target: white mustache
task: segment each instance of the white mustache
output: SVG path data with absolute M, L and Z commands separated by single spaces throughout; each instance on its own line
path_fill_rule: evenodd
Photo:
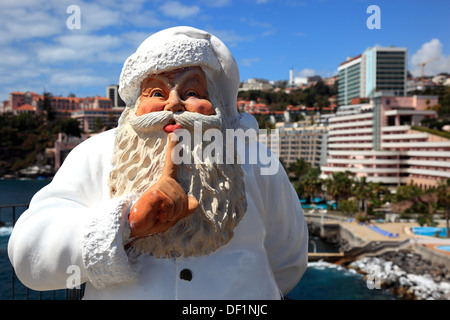
M 130 124 L 136 131 L 143 132 L 161 131 L 164 127 L 172 121 L 174 121 L 184 129 L 190 131 L 194 131 L 194 122 L 197 121 L 202 123 L 202 132 L 213 128 L 218 129 L 222 129 L 222 119 L 217 115 L 204 115 L 199 113 L 184 111 L 175 113 L 168 111 L 151 112 L 137 117 L 132 110 L 129 120 Z

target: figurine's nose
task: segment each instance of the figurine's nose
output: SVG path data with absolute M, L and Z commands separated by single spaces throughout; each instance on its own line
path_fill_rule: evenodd
M 169 95 L 169 99 L 168 97 L 167 103 L 164 109 L 166 111 L 171 111 L 174 113 L 181 111 L 184 111 L 185 109 L 184 103 L 179 96 L 177 91 L 176 90 L 172 90 Z

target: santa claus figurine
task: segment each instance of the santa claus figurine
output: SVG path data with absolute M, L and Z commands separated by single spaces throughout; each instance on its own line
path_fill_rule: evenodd
M 307 227 L 303 217 L 299 200 L 282 167 L 272 174 L 261 174 L 262 163 L 245 161 L 248 157 L 228 148 L 233 142 L 225 141 L 228 132 L 235 130 L 258 129 L 253 116 L 237 113 L 236 101 L 239 84 L 239 70 L 233 57 L 221 40 L 206 32 L 189 27 L 175 27 L 158 32 L 147 38 L 125 62 L 120 77 L 119 94 L 127 104 L 117 128 L 99 134 L 78 145 L 68 156 L 52 181 L 34 196 L 27 211 L 22 214 L 16 224 L 9 242 L 8 253 L 18 277 L 27 287 L 37 290 L 61 289 L 68 287 L 69 270 L 78 270 L 79 283 L 86 283 L 84 299 L 280 299 L 295 287 L 307 268 Z M 188 161 L 206 149 L 213 142 L 224 149 L 215 148 L 212 160 Z M 258 141 L 246 139 L 247 151 L 253 146 L 271 153 Z M 272 154 L 271 161 L 279 161 Z

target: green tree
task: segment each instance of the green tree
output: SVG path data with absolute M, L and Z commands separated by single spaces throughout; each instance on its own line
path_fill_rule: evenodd
M 340 205 L 339 208 L 342 212 L 349 214 L 355 214 L 358 210 L 358 205 L 357 201 L 349 199 L 345 199 L 343 200 L 342 200 Z
M 404 185 L 397 188 L 397 191 L 394 198 L 396 203 L 397 202 L 408 200 L 419 197 L 422 193 L 422 190 L 418 187 L 412 184 L 409 185 Z
M 275 127 L 275 125 L 269 121 L 269 119 L 268 115 L 262 114 L 255 114 L 254 116 L 258 123 L 259 128 L 262 129 L 274 129 Z
M 97 117 L 97 118 L 94 119 L 94 123 L 93 130 L 95 132 L 100 132 L 105 126 L 105 125 L 102 119 Z
M 411 213 L 411 212 L 422 213 L 432 213 L 436 210 L 437 202 L 437 198 L 436 194 L 429 191 L 424 191 L 417 186 L 411 184 L 398 187 L 395 195 L 393 198 L 394 202 L 393 209 L 398 212 Z
M 437 195 L 439 204 L 444 208 L 445 220 L 446 220 L 447 238 L 450 238 L 450 226 L 449 222 L 450 210 L 450 179 L 447 179 L 446 182 L 440 181 L 436 190 Z
M 52 96 L 52 94 L 48 92 L 44 92 L 43 97 L 42 109 L 45 116 L 46 120 L 51 122 L 52 121 L 55 119 L 55 114 L 52 108 L 51 102 Z
M 52 123 L 45 121 L 43 117 L 33 114 L 24 114 L 14 115 L 11 113 L 5 113 L 0 115 L 0 174 L 11 173 L 35 164 L 44 164 L 45 160 L 45 148 L 53 146 L 55 139 L 52 129 Z
M 371 205 L 375 208 L 381 207 L 381 206 L 387 202 L 393 201 L 392 200 L 392 195 L 388 187 L 384 185 L 383 185 L 379 182 L 375 183 L 370 183 L 372 190 L 370 201 L 371 201 Z
M 311 165 L 309 163 L 302 159 L 298 159 L 298 160 L 290 165 L 289 166 L 287 172 L 288 170 L 289 177 L 298 195 L 301 196 L 304 194 L 304 187 L 301 180 L 308 172 L 311 169 Z
M 362 207 L 364 211 L 364 217 L 367 216 L 367 200 L 371 198 L 372 196 L 373 188 L 372 184 L 367 182 L 366 177 L 362 177 L 359 179 L 355 180 L 352 188 L 352 192 L 358 201 L 358 213 L 362 212 L 360 211 Z
M 325 180 L 325 184 L 326 188 L 328 194 L 334 197 L 336 204 L 336 206 L 339 210 L 339 200 L 345 197 L 349 197 L 352 193 L 353 178 L 354 174 L 349 171 L 343 172 L 337 172 L 333 173 L 331 177 Z
M 303 159 L 298 159 L 297 161 L 293 163 L 288 167 L 288 171 L 294 175 L 296 179 L 299 179 L 300 178 L 308 172 L 311 168 L 311 164 L 306 161 Z
M 320 178 L 321 171 L 317 168 L 312 168 L 310 167 L 308 171 L 300 178 L 300 183 L 302 184 L 305 197 L 310 197 L 312 203 L 312 200 L 315 196 L 318 193 L 322 191 L 322 181 Z
M 73 118 L 63 118 L 59 120 L 55 126 L 55 128 L 58 132 L 62 132 L 68 135 L 79 137 L 81 136 L 81 131 L 78 120 L 77 120 Z

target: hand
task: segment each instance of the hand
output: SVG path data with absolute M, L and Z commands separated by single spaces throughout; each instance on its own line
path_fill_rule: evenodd
M 171 155 L 173 149 L 177 142 L 171 140 L 173 133 L 168 135 L 168 145 L 164 168 L 161 176 L 159 180 L 148 188 L 131 208 L 129 219 L 131 230 L 130 238 L 141 238 L 152 234 L 164 232 L 175 224 L 181 219 L 195 212 L 198 206 L 198 202 L 195 197 L 187 196 L 177 181 L 177 172 L 178 166 L 173 163 Z

